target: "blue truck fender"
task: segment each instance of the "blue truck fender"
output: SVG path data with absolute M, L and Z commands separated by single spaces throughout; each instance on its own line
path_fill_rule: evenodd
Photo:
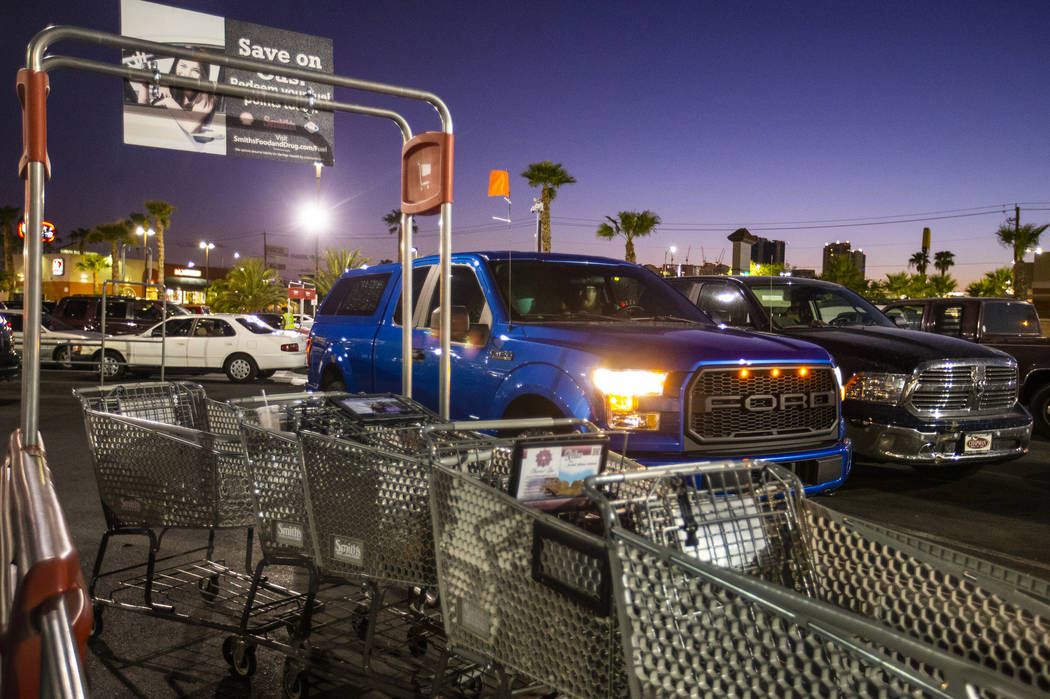
M 493 398 L 493 404 L 499 409 L 497 414 L 504 415 L 514 400 L 523 396 L 532 395 L 545 399 L 555 405 L 567 417 L 579 417 L 594 420 L 593 407 L 587 393 L 568 372 L 554 365 L 540 362 L 536 362 L 517 367 L 506 376 L 497 389 Z

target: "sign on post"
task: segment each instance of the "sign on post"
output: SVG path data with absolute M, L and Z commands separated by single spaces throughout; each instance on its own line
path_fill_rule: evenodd
M 261 97 L 237 98 L 144 82 L 124 81 L 124 143 L 224 155 L 333 164 L 334 120 L 332 113 L 284 105 Z M 278 65 L 333 73 L 333 49 L 331 40 L 138 0 L 121 0 L 121 29 L 123 35 L 197 50 L 193 60 L 124 50 L 123 65 L 158 75 L 170 75 L 262 90 L 273 94 L 332 99 L 332 86 L 316 84 L 269 73 L 226 69 L 208 60 L 210 56 L 226 55 L 265 61 Z
M 401 210 L 407 215 L 433 215 L 439 213 L 442 204 L 452 202 L 453 184 L 454 138 L 452 134 L 441 132 L 424 132 L 411 139 L 402 148 L 402 201 Z

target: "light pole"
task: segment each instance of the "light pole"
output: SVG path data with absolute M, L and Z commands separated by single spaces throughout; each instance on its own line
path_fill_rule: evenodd
M 149 245 L 149 238 L 155 235 L 155 231 L 151 228 L 145 230 L 141 225 L 136 228 L 135 234 L 141 237 L 144 256 L 144 266 L 143 283 L 148 284 L 152 281 L 150 252 Z
M 215 246 L 214 242 L 200 241 L 199 248 L 205 251 L 205 288 L 210 284 L 210 252 Z
M 676 246 L 672 245 L 665 251 L 664 268 L 664 272 L 665 276 L 668 275 L 668 254 L 670 254 L 670 257 L 672 268 L 674 264 L 674 254 L 677 250 Z
M 315 206 L 318 218 L 320 218 L 320 191 L 321 175 L 323 163 L 315 160 L 314 164 L 316 176 L 316 195 Z M 315 239 L 314 270 L 313 281 L 316 286 L 319 272 L 319 239 L 320 231 L 319 228 L 315 230 Z

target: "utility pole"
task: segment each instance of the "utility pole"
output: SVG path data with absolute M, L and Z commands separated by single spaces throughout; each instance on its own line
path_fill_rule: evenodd
M 1019 205 L 1015 204 L 1015 241 L 1017 236 L 1019 233 L 1019 215 L 1020 217 L 1019 209 Z
M 267 245 L 267 235 L 266 231 L 262 231 L 262 235 L 264 246 L 263 263 L 264 269 L 268 268 Z

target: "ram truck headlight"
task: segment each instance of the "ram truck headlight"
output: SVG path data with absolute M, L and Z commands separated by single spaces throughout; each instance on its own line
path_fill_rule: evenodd
M 667 373 L 642 370 L 613 370 L 600 368 L 595 370 L 592 377 L 594 385 L 605 397 L 608 427 L 612 429 L 639 430 L 655 430 L 659 428 L 659 412 L 639 412 L 639 397 L 662 395 Z
M 845 398 L 849 399 L 880 403 L 895 404 L 899 402 L 908 379 L 908 375 L 891 373 L 859 373 L 850 378 L 845 387 Z

